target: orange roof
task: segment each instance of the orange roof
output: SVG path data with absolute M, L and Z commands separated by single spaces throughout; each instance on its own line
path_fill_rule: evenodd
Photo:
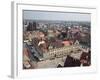
M 66 46 L 70 45 L 70 41 L 62 41 L 62 43 Z

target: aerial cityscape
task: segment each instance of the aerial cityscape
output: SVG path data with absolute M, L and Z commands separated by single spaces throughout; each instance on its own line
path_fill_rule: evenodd
M 39 13 L 39 12 L 37 12 L 38 14 L 36 15 L 32 15 L 32 12 L 28 11 L 28 13 L 22 12 L 24 13 L 23 24 L 23 69 L 32 69 L 49 68 L 56 68 L 73 67 L 81 67 L 90 66 L 91 64 L 91 21 L 89 21 L 90 19 L 85 20 L 86 17 L 84 14 L 80 16 L 80 14 L 74 13 L 73 14 L 77 14 L 76 16 L 77 18 L 79 17 L 84 19 L 84 20 L 80 19 L 76 20 L 76 19 L 72 18 L 72 22 L 70 18 L 66 20 L 67 19 L 63 20 L 57 19 L 57 17 L 53 16 L 55 13 L 53 15 L 53 12 L 49 13 L 49 15 L 55 18 L 55 20 L 52 18 L 46 19 L 49 17 L 45 14 L 48 12 L 45 12 L 41 13 L 43 18 L 44 15 L 45 19 L 42 18 L 40 20 L 40 17 L 36 17 Z M 69 14 L 65 15 L 66 13 L 63 14 L 65 17 L 66 16 L 73 15 L 71 14 L 73 13 L 68 13 Z M 59 17 L 58 15 L 61 15 L 62 16 L 62 14 L 57 14 L 56 12 L 59 19 Z M 33 16 L 33 19 L 28 17 Z M 89 14 L 88 14 L 89 16 L 91 15 Z M 26 16 L 27 13 L 27 18 Z M 70 16 L 73 17 L 75 16 Z M 85 16 L 85 18 L 83 17 Z M 88 16 L 87 18 L 89 18 Z M 33 12 L 34 14 L 34 11 Z

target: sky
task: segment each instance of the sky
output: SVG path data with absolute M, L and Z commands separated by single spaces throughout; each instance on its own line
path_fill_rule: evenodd
M 66 21 L 86 21 L 90 22 L 91 20 L 91 14 L 85 13 L 74 13 L 70 12 L 72 13 L 66 12 L 56 12 L 42 11 L 30 11 L 26 10 L 28 11 L 24 10 L 23 13 L 23 17 L 26 21 L 26 19 L 31 20 L 53 20 Z

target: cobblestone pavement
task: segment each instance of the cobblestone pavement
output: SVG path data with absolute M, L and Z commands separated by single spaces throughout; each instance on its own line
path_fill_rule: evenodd
M 42 61 L 37 63 L 37 68 L 54 68 L 58 66 L 58 64 L 61 64 L 63 67 L 66 57 L 62 57 L 64 58 L 54 58 L 56 59 Z

